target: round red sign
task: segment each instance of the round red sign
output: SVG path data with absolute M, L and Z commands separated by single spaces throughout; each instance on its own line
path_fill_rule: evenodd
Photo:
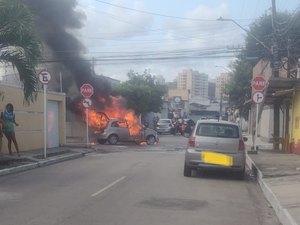
M 254 77 L 252 81 L 252 85 L 253 89 L 257 90 L 255 91 L 260 91 L 264 90 L 264 89 L 266 86 L 266 81 L 264 77 L 262 76 L 258 76 Z
M 80 93 L 81 93 L 83 97 L 89 98 L 90 97 L 94 94 L 94 90 L 92 85 L 88 83 L 86 83 L 82 85 L 80 89 Z

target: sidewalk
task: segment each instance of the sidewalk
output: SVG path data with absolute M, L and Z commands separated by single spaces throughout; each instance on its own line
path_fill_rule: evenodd
M 257 154 L 247 154 L 247 165 L 255 174 L 256 172 L 258 182 L 265 196 L 274 209 L 280 221 L 284 225 L 300 225 L 300 155 L 278 152 L 274 152 L 272 149 L 272 144 L 264 142 L 258 139 L 257 142 L 258 149 Z M 246 144 L 247 150 L 251 153 L 252 140 L 252 136 L 248 136 L 248 141 L 244 143 Z
M 86 154 L 95 150 L 91 148 L 87 148 L 84 144 L 72 144 L 61 147 L 47 149 L 47 159 L 44 158 L 44 149 L 33 150 L 24 152 L 21 152 L 21 157 L 18 157 L 15 155 L 12 156 L 4 154 L 0 155 L 0 176 L 23 171 L 36 168 L 45 166 L 64 161 L 77 158 L 82 157 Z

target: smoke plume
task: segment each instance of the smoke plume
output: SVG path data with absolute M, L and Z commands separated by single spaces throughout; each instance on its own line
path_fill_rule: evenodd
M 58 62 L 63 64 L 69 71 L 72 78 L 76 84 L 78 89 L 84 83 L 91 83 L 94 87 L 95 94 L 104 98 L 108 97 L 111 92 L 110 84 L 104 79 L 98 78 L 97 81 L 93 78 L 94 72 L 91 68 L 91 62 L 87 59 L 83 58 L 82 55 L 85 49 L 81 42 L 70 32 L 71 29 L 80 29 L 83 25 L 82 21 L 85 19 L 85 15 L 75 10 L 77 4 L 77 0 L 23 0 L 32 10 L 36 20 L 37 29 L 41 36 L 42 41 L 47 45 L 51 52 L 51 59 L 48 54 L 44 56 L 46 62 Z M 66 85 L 64 85 L 64 90 L 69 98 L 67 89 L 66 91 Z M 71 82 L 64 82 L 68 84 Z

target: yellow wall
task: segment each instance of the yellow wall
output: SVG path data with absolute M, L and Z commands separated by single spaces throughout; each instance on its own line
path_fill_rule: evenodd
M 44 97 L 43 92 L 39 92 L 37 99 L 34 103 L 26 104 L 24 101 L 23 89 L 18 87 L 3 85 L 2 83 L 0 86 L 0 91 L 3 95 L 3 100 L 1 95 L 0 98 L 0 108 L 1 112 L 4 111 L 5 107 L 7 103 L 12 103 L 14 106 L 14 110 L 16 117 L 16 122 L 20 125 L 15 127 L 16 137 L 19 147 L 20 151 L 23 151 L 43 148 L 44 144 L 44 138 L 43 131 L 44 133 L 43 123 L 44 113 L 43 115 L 44 107 Z M 59 139 L 60 145 L 66 144 L 65 143 L 65 94 L 59 93 L 49 92 L 47 95 L 48 100 L 58 101 L 59 113 Z M 3 137 L 2 152 L 7 153 L 8 151 L 7 146 L 7 142 L 5 137 Z M 12 146 L 12 151 L 15 152 L 14 146 Z
M 291 143 L 291 150 L 295 153 L 300 153 L 300 90 L 298 90 L 297 92 L 296 90 L 293 100 L 293 105 L 292 122 L 292 126 Z
M 189 99 L 189 97 L 188 90 L 182 89 L 169 89 L 168 92 L 168 96 L 171 97 L 180 96 L 183 101 L 188 101 Z

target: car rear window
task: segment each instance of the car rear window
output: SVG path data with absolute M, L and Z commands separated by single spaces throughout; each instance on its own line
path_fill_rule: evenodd
M 196 134 L 198 136 L 216 137 L 229 138 L 239 138 L 239 131 L 238 126 L 227 124 L 223 124 L 201 123 L 197 125 Z

